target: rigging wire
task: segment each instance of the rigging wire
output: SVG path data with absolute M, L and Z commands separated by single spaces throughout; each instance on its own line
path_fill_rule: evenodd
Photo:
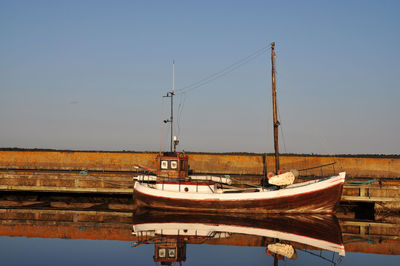
M 280 124 L 280 127 L 279 127 L 282 138 L 284 152 L 287 153 L 286 142 L 285 140 L 283 126 L 280 114 L 279 106 L 278 101 L 278 96 L 276 100 L 277 102 L 277 110 L 278 120 Z M 275 78 L 275 83 L 277 83 L 278 77 L 278 73 L 275 69 L 276 80 Z M 275 56 L 276 58 L 278 57 L 276 56 Z
M 287 153 L 286 145 L 286 141 L 285 140 L 283 128 L 281 120 L 279 110 L 278 113 L 278 119 L 280 123 L 280 130 L 282 138 L 283 145 L 284 149 L 284 152 Z
M 177 129 L 177 133 L 176 135 L 179 140 L 180 134 L 180 119 L 179 115 L 180 111 L 182 105 L 183 97 L 180 97 L 178 106 L 177 117 L 176 121 Z
M 162 152 L 162 136 L 163 126 L 161 122 L 160 124 L 160 145 L 159 149 L 160 147 L 159 154 L 163 153 Z M 162 104 L 161 111 L 161 117 L 160 121 L 163 121 L 164 109 L 164 97 L 162 97 L 162 101 L 161 106 Z
M 182 93 L 180 97 L 180 99 L 178 107 L 177 116 L 177 125 L 178 131 L 177 136 L 179 139 L 181 130 L 180 124 L 182 116 L 182 112 L 185 104 L 186 98 L 186 93 Z
M 178 113 L 177 120 L 173 122 L 175 122 L 177 126 L 178 130 L 178 137 L 180 136 L 181 130 L 180 124 L 182 117 L 183 109 L 185 104 L 187 93 L 192 91 L 198 88 L 206 85 L 230 73 L 248 63 L 254 60 L 263 54 L 270 49 L 271 49 L 270 44 L 259 49 L 245 57 L 214 73 L 201 79 L 198 81 L 184 87 L 175 90 L 175 95 L 180 96 L 180 100 L 177 115 Z M 162 123 L 160 129 L 160 153 L 162 148 Z M 281 129 L 284 145 L 286 151 L 286 146 L 283 134 L 283 130 Z M 162 114 L 164 111 L 164 99 L 162 105 Z
M 180 89 L 175 89 L 175 95 L 181 97 L 178 107 L 178 115 L 176 120 L 176 124 L 178 129 L 178 133 L 177 136 L 180 137 L 181 129 L 181 122 L 183 110 L 185 104 L 187 93 L 193 91 L 193 90 L 206 85 L 228 74 L 257 58 L 263 54 L 270 49 L 270 44 L 259 49 L 245 57 L 233 63 L 219 71 L 216 72 L 198 81 L 184 87 Z M 160 143 L 161 146 L 161 140 Z
M 269 45 L 264 47 L 237 61 L 219 71 L 216 72 L 198 81 L 184 87 L 176 90 L 176 94 L 180 94 L 185 92 L 189 92 L 193 90 L 208 84 L 209 83 L 228 74 L 246 64 L 255 59 L 266 52 L 270 47 Z

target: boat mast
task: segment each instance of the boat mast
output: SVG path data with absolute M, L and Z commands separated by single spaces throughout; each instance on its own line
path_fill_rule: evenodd
M 280 169 L 279 156 L 279 151 L 278 132 L 278 128 L 280 124 L 277 118 L 277 105 L 276 96 L 275 75 L 275 60 L 274 62 L 275 57 L 275 53 L 274 49 L 275 45 L 275 42 L 271 42 L 271 52 L 272 72 L 272 93 L 273 113 L 273 120 L 274 136 L 274 140 L 275 160 L 275 173 L 277 174 L 278 170 Z
M 167 95 L 162 97 L 170 97 L 171 99 L 170 104 L 171 102 L 170 113 L 170 119 L 166 120 L 164 120 L 164 123 L 170 123 L 170 152 L 173 152 L 173 97 L 175 94 L 174 89 L 175 85 L 174 76 L 174 62 L 173 60 L 172 73 L 172 90 L 169 92 L 167 92 Z

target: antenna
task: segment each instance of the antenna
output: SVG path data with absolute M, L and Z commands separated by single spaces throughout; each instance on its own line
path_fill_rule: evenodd
M 167 92 L 167 95 L 162 97 L 170 97 L 171 99 L 171 100 L 170 119 L 164 120 L 164 123 L 170 123 L 170 152 L 173 152 L 173 137 L 174 139 L 173 132 L 173 97 L 175 94 L 174 89 L 175 85 L 174 74 L 174 61 L 173 59 L 172 72 L 172 90 L 169 92 Z M 175 146 L 174 144 L 174 151 L 176 148 L 177 143 Z
M 175 63 L 173 59 L 172 72 L 172 91 L 174 94 L 175 86 Z

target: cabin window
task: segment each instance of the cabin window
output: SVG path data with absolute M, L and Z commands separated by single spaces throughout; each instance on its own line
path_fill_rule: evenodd
M 171 169 L 177 169 L 177 165 L 178 165 L 177 161 L 171 161 Z
M 175 258 L 176 254 L 176 250 L 174 249 L 168 249 L 168 254 L 169 258 Z
M 160 258 L 165 258 L 166 256 L 166 249 L 165 248 L 161 248 L 158 250 L 158 254 Z
M 161 169 L 168 169 L 168 161 L 161 161 Z

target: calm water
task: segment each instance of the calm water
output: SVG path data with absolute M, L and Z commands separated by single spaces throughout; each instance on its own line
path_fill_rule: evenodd
M 218 215 L 151 212 L 132 214 L 124 204 L 113 202 L 101 208 L 93 209 L 93 199 L 80 203 L 75 199 L 61 198 L 53 199 L 47 202 L 42 199 L 28 197 L 23 199 L 9 197 L 0 201 L 0 265 L 154 265 L 162 260 L 183 261 L 182 265 L 274 265 L 274 260 L 280 265 L 334 265 L 336 261 L 341 265 L 400 265 L 400 233 L 398 217 L 394 217 L 371 221 L 357 219 L 349 213 L 337 217 L 320 215 L 308 216 L 260 216 Z
M 153 245 L 148 245 L 132 248 L 129 241 L 72 240 L 68 239 L 52 239 L 17 237 L 0 237 L 0 264 L 3 265 L 155 265 L 153 258 Z M 265 248 L 261 247 L 242 247 L 222 245 L 218 246 L 205 244 L 199 245 L 190 243 L 187 247 L 187 258 L 183 265 L 273 265 L 273 258 L 269 256 L 265 255 Z M 400 256 L 390 255 L 382 255 L 347 252 L 340 265 L 400 265 Z M 334 265 L 314 256 L 299 252 L 298 260 L 290 260 L 280 261 L 278 265 Z

